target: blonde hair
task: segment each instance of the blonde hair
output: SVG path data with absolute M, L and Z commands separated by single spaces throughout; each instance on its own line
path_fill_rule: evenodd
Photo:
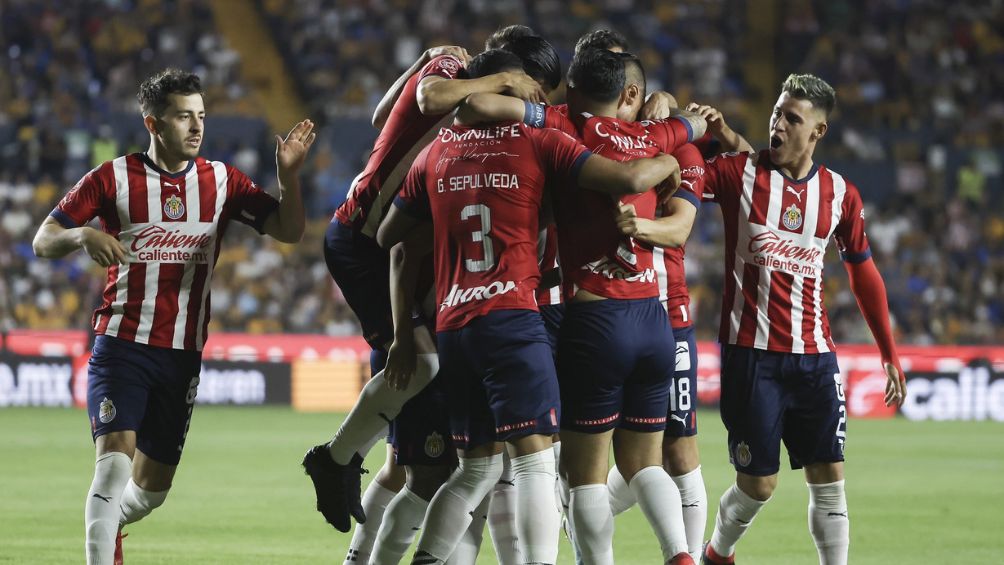
M 782 85 L 782 92 L 787 92 L 794 98 L 809 100 L 815 108 L 822 109 L 828 118 L 836 103 L 836 96 L 834 88 L 824 80 L 812 74 L 790 74 Z

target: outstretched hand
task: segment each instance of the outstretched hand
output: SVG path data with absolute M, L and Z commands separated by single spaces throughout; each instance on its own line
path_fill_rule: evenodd
M 276 164 L 280 174 L 287 172 L 297 172 L 302 165 L 309 150 L 316 138 L 316 134 L 313 130 L 315 125 L 311 120 L 307 119 L 296 124 L 290 131 L 284 140 L 276 134 Z
M 905 400 L 907 392 L 905 380 L 898 367 L 892 363 L 886 362 L 882 364 L 887 377 L 885 397 L 885 406 L 902 406 Z

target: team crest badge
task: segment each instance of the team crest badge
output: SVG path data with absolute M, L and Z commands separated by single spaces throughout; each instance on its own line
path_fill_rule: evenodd
M 748 444 L 741 442 L 735 447 L 735 461 L 739 466 L 746 467 L 751 464 L 752 456 Z
M 434 432 L 427 436 L 424 447 L 425 454 L 429 457 L 434 458 L 440 457 L 444 452 L 446 447 L 444 439 L 442 435 L 436 432 Z
M 106 424 L 112 421 L 117 416 L 117 412 L 113 402 L 105 396 L 99 406 L 99 421 Z
M 794 203 L 784 211 L 782 218 L 782 222 L 785 228 L 792 231 L 799 229 L 802 225 L 803 221 L 802 213 Z
M 176 195 L 171 195 L 165 202 L 163 207 L 164 213 L 170 220 L 176 220 L 182 217 L 185 213 L 185 206 L 181 199 Z

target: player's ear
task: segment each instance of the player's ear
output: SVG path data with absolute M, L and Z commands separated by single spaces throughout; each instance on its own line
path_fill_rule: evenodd
M 158 120 L 153 114 L 144 116 L 143 122 L 145 127 L 150 134 L 155 135 L 159 134 Z
M 811 141 L 817 141 L 824 136 L 828 129 L 828 124 L 824 121 L 820 121 L 816 126 L 811 136 Z

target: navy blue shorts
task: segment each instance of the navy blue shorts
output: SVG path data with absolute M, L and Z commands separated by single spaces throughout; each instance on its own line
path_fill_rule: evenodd
M 754 476 L 769 476 L 777 473 L 780 465 L 780 444 L 782 440 L 788 451 L 792 470 L 809 464 L 839 462 L 844 460 L 843 452 L 846 433 L 846 417 L 845 400 L 835 353 L 799 354 L 772 352 L 745 347 L 726 345 L 722 347 L 721 382 L 721 416 L 728 432 L 730 460 L 737 471 Z
M 539 306 L 540 312 L 554 357 L 556 358 L 561 323 L 564 316 L 564 304 L 554 304 L 552 305 L 543 305 Z
M 437 377 L 414 397 L 405 403 L 400 413 L 390 425 L 389 441 L 393 448 L 396 464 L 401 465 L 453 466 L 457 464 L 457 454 L 450 437 L 450 423 L 446 387 L 443 379 Z
M 341 290 L 349 306 L 356 315 L 362 328 L 364 338 L 373 349 L 383 349 L 394 339 L 389 286 L 389 253 L 380 247 L 375 240 L 334 219 L 326 230 L 324 244 L 324 257 L 329 272 Z
M 558 368 L 562 405 L 562 429 L 588 433 L 599 433 L 618 427 L 634 431 L 649 432 L 664 430 L 666 426 L 670 390 L 673 385 L 675 353 L 673 334 L 665 310 L 656 298 L 633 300 L 609 300 L 567 303 L 559 343 Z
M 697 434 L 697 364 L 698 360 L 694 325 L 681 328 L 674 328 L 673 332 L 675 343 L 675 370 L 674 383 L 670 390 L 668 418 L 665 434 L 670 437 L 690 437 Z
M 201 352 L 155 347 L 100 334 L 95 340 L 88 368 L 88 413 L 94 439 L 112 432 L 131 430 L 136 432 L 137 448 L 151 459 L 169 465 L 178 465 L 192 415 L 201 369 Z
M 538 312 L 527 310 L 498 310 L 474 319 L 463 328 L 439 332 L 437 338 L 441 370 L 437 379 L 443 379 L 447 389 L 452 437 L 457 449 L 470 449 L 489 442 L 505 441 L 534 434 L 550 435 L 557 432 L 560 415 L 558 384 L 546 330 Z

